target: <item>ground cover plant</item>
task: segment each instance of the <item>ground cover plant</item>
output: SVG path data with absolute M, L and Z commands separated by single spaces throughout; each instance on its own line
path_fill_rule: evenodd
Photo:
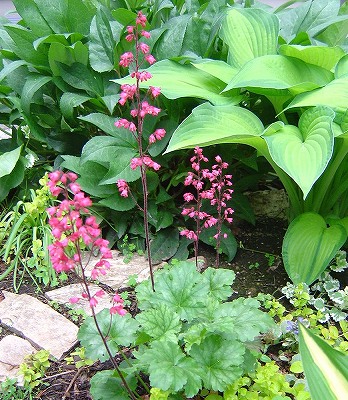
M 82 295 L 70 299 L 71 303 L 88 302 L 92 312 L 79 329 L 81 368 L 95 362 L 109 362 L 110 367 L 92 376 L 90 392 L 94 399 L 244 399 L 322 399 L 343 399 L 347 391 L 347 291 L 326 267 L 337 254 L 332 270 L 341 273 L 346 267 L 346 253 L 337 253 L 347 239 L 346 204 L 346 91 L 347 61 L 345 36 L 346 6 L 339 7 L 339 1 L 324 7 L 321 0 L 308 1 L 294 9 L 269 10 L 260 3 L 212 1 L 204 3 L 122 4 L 106 1 L 61 1 L 59 11 L 68 15 L 66 22 L 53 12 L 55 8 L 44 9 L 42 0 L 17 0 L 15 5 L 22 14 L 22 25 L 3 24 L 2 73 L 4 114 L 15 124 L 11 138 L 2 140 L 3 196 L 25 179 L 25 164 L 30 155 L 48 162 L 40 171 L 61 167 L 48 175 L 51 194 L 31 190 L 32 203 L 19 202 L 4 218 L 1 232 L 5 245 L 2 251 L 7 262 L 25 258 L 24 270 L 43 283 L 57 284 L 57 277 L 48 269 L 47 248 L 56 273 L 74 273 L 82 283 Z M 221 254 L 232 261 L 238 247 L 228 224 L 232 223 L 234 190 L 229 166 L 216 151 L 215 144 L 228 144 L 227 155 L 236 154 L 237 144 L 251 145 L 270 163 L 289 195 L 291 222 L 282 245 L 284 263 L 292 283 L 281 290 L 295 308 L 289 312 L 274 296 L 259 294 L 258 298 L 233 297 L 234 271 L 220 268 Z M 88 283 L 109 270 L 110 247 L 120 239 L 125 247 L 131 235 L 129 247 L 135 249 L 133 238 L 147 256 L 151 279 L 135 287 L 136 314 L 127 313 L 124 298 L 114 292 L 112 306 L 96 315 L 95 307 L 105 290 L 91 291 Z M 31 365 L 22 366 L 29 388 L 38 386 L 48 364 L 47 355 L 38 354 Z M 216 249 L 215 267 L 197 272 L 200 241 L 212 245 Z M 101 255 L 89 276 L 81 253 L 87 250 Z M 181 214 L 167 188 L 180 187 Z M 2 384 L 0 390 L 23 396 L 9 381 Z M 47 234 L 47 217 L 38 212 L 47 202 L 52 204 L 47 210 L 52 237 Z M 173 258 L 172 262 L 154 275 L 153 264 Z M 19 271 L 16 262 L 7 267 L 2 279 Z M 174 259 L 186 259 L 193 243 L 194 263 Z M 185 163 L 184 167 L 173 170 L 173 161 Z M 245 38 L 251 36 L 255 39 L 248 50 Z M 24 85 L 20 89 L 16 80 L 21 72 Z M 193 42 L 188 33 L 202 31 Z M 279 372 L 281 361 L 288 363 L 285 371 Z M 68 11 L 81 6 L 80 16 Z M 114 68 L 122 78 L 114 79 Z M 302 21 L 300 27 L 289 20 Z M 172 59 L 155 62 L 157 57 Z

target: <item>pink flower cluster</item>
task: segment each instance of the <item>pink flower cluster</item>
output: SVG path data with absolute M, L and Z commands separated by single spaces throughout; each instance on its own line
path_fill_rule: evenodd
M 82 247 L 87 246 L 92 252 L 97 251 L 101 255 L 99 260 L 95 264 L 91 272 L 91 278 L 95 280 L 100 274 L 105 275 L 110 266 L 108 259 L 112 259 L 112 254 L 108 246 L 109 242 L 101 238 L 101 230 L 97 222 L 95 217 L 91 215 L 87 207 L 92 206 L 92 201 L 81 189 L 80 185 L 76 181 L 78 176 L 72 172 L 64 173 L 61 171 L 55 171 L 49 174 L 49 178 L 48 185 L 53 196 L 63 195 L 64 199 L 56 206 L 48 208 L 49 222 L 54 240 L 48 248 L 53 267 L 57 272 L 70 271 L 81 272 L 85 279 L 85 271 L 82 264 L 81 253 Z M 98 290 L 92 297 L 86 283 L 83 293 L 80 297 L 88 300 L 91 307 L 95 307 L 98 302 L 97 298 L 101 297 L 106 293 L 102 290 Z M 77 302 L 81 299 L 75 296 L 69 300 L 73 303 Z M 72 193 L 73 197 L 69 198 L 69 193 Z
M 213 165 L 211 171 L 202 167 L 202 162 L 209 162 L 208 158 L 204 156 L 201 148 L 197 147 L 193 150 L 195 155 L 190 159 L 192 169 L 196 172 L 189 172 L 184 182 L 184 186 L 194 186 L 196 193 L 186 192 L 183 196 L 186 203 L 195 203 L 194 205 L 184 208 L 181 214 L 196 221 L 196 231 L 185 229 L 179 233 L 191 240 L 198 241 L 202 229 L 211 227 L 217 225 L 217 233 L 213 236 L 217 240 L 221 237 L 226 238 L 227 234 L 221 234 L 222 221 L 224 220 L 230 223 L 233 221 L 232 216 L 234 210 L 227 206 L 227 201 L 231 199 L 233 191 L 230 187 L 232 186 L 232 175 L 224 174 L 224 170 L 228 168 L 228 164 L 222 161 L 221 156 L 216 156 L 215 160 L 217 164 Z M 212 206 L 216 207 L 217 213 L 217 218 L 202 210 L 202 199 L 209 199 Z M 208 189 L 203 189 L 208 185 Z
M 145 173 L 145 168 L 150 168 L 156 171 L 160 169 L 160 165 L 152 160 L 152 159 L 147 153 L 148 147 L 143 150 L 143 131 L 142 133 L 144 119 L 147 115 L 156 116 L 160 115 L 161 109 L 149 103 L 148 98 L 156 99 L 161 93 L 161 89 L 158 87 L 150 86 L 144 99 L 140 101 L 139 83 L 150 80 L 152 76 L 147 70 L 140 70 L 141 64 L 145 61 L 151 65 L 157 60 L 150 54 L 150 48 L 148 44 L 140 41 L 141 38 L 150 39 L 150 33 L 144 29 L 147 23 L 146 16 L 139 11 L 134 26 L 127 26 L 126 31 L 127 31 L 126 40 L 130 42 L 135 42 L 135 55 L 131 52 L 127 52 L 121 55 L 119 65 L 126 67 L 134 66 L 130 76 L 136 80 L 135 84 L 125 84 L 121 85 L 121 91 L 119 103 L 123 106 L 130 100 L 132 107 L 129 114 L 134 120 L 129 120 L 122 118 L 115 122 L 115 126 L 119 128 L 124 128 L 132 132 L 137 141 L 140 155 L 132 159 L 130 163 L 130 168 L 134 170 L 139 167 Z M 156 129 L 153 133 L 149 135 L 149 146 L 164 138 L 166 133 L 165 129 Z M 129 191 L 128 184 L 126 188 L 124 180 L 120 180 L 116 183 L 122 197 L 128 197 Z

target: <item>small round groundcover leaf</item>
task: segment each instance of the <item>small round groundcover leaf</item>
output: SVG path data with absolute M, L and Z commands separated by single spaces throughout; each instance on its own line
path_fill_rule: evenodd
M 121 380 L 117 374 L 117 372 L 113 370 L 104 370 L 96 373 L 91 379 L 91 386 L 90 390 L 93 400 L 125 400 L 129 398 L 129 394 L 124 387 Z M 137 379 L 133 376 L 127 376 L 126 380 L 131 389 L 135 391 L 137 384 Z
M 295 285 L 303 281 L 309 285 L 314 282 L 327 267 L 330 262 L 345 242 L 347 237 L 346 229 L 339 224 L 327 227 L 325 220 L 319 214 L 313 213 L 305 213 L 300 215 L 292 221 L 288 228 L 284 238 L 282 251 L 284 266 L 290 278 Z
M 333 150 L 334 138 L 332 127 L 332 123 L 334 118 L 334 113 L 329 107 L 318 107 L 305 111 L 299 121 L 298 127 L 291 125 L 286 125 L 282 126 L 277 124 L 278 130 L 274 128 L 274 124 L 264 132 L 263 136 L 266 142 L 271 156 L 274 162 L 282 169 L 298 184 L 302 191 L 305 199 L 314 184 L 324 171 L 331 158 Z
M 112 354 L 116 354 L 120 346 L 129 346 L 135 339 L 135 334 L 139 325 L 129 314 L 122 316 L 116 314 L 111 317 L 109 309 L 105 309 L 97 314 L 97 320 L 102 332 L 106 337 L 108 345 Z M 85 347 L 86 357 L 95 360 L 105 361 L 109 359 L 109 356 L 106 350 L 103 342 L 99 334 L 92 317 L 87 317 L 85 321 L 79 329 L 78 336 L 82 346 Z

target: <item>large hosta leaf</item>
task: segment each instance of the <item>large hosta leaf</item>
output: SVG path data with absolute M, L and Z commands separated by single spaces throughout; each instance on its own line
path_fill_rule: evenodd
M 192 148 L 196 146 L 205 146 L 222 143 L 244 143 L 253 145 L 254 141 L 263 142 L 260 136 L 263 130 L 263 125 L 257 116 L 248 110 L 240 107 L 232 106 L 213 106 L 207 103 L 204 103 L 193 110 L 191 115 L 183 121 L 173 134 L 168 146 L 166 152 L 170 152 L 179 149 L 188 148 Z
M 299 331 L 299 341 L 301 357 L 306 378 L 308 382 L 310 393 L 313 400 L 338 400 L 345 399 L 348 393 L 348 355 L 334 349 L 322 339 L 317 336 L 300 324 Z
M 240 68 L 247 62 L 257 57 L 276 53 L 278 39 L 279 25 L 278 19 L 274 14 L 268 13 L 260 9 L 254 9 L 250 8 L 240 9 L 234 8 L 229 10 L 222 24 L 220 32 L 220 36 L 224 42 L 229 46 L 228 63 L 235 67 Z
M 16 165 L 19 159 L 21 153 L 22 147 L 23 146 L 20 146 L 13 150 L 6 152 L 5 153 L 0 155 L 0 178 L 10 174 L 12 172 Z
M 342 48 L 338 46 L 334 47 L 316 46 L 285 45 L 281 45 L 279 49 L 279 54 L 286 56 L 298 58 L 307 63 L 316 65 L 325 69 L 330 70 L 335 67 L 339 60 L 343 57 L 345 53 Z
M 326 222 L 319 214 L 313 213 L 303 213 L 293 220 L 289 226 L 284 238 L 282 251 L 284 266 L 291 280 L 296 284 L 303 282 L 310 284 L 326 269 L 329 263 L 341 247 L 346 242 L 347 234 L 345 228 L 338 224 L 328 228 Z
M 190 65 L 181 65 L 173 61 L 168 60 L 164 60 L 156 63 L 146 70 L 152 74 L 152 77 L 149 81 L 141 83 L 141 88 L 148 88 L 152 86 L 160 87 L 164 96 L 170 99 L 175 99 L 183 97 L 192 97 L 204 99 L 216 104 L 236 103 L 237 102 L 228 96 L 224 96 L 220 94 L 225 87 L 225 83 L 221 80 L 213 76 Z M 112 80 L 119 84 L 134 84 L 135 80 L 129 77 Z
M 334 80 L 326 85 L 326 86 L 308 93 L 303 93 L 296 96 L 286 109 L 297 107 L 304 107 L 317 106 L 322 105 L 331 107 L 334 111 L 343 112 L 347 109 L 348 101 L 348 76 L 344 76 Z
M 280 55 L 267 55 L 249 61 L 229 83 L 225 89 L 225 91 L 235 88 L 249 87 L 252 92 L 263 94 L 282 95 L 288 92 L 295 94 L 315 89 L 324 86 L 330 82 L 334 77 L 333 73 L 323 68 L 310 64 L 305 63 L 301 60 Z
M 267 143 L 271 157 L 276 164 L 281 168 L 298 184 L 302 191 L 305 199 L 317 179 L 318 179 L 325 169 L 332 155 L 334 135 L 332 129 L 332 122 L 334 118 L 334 114 L 331 109 L 324 107 L 317 107 L 306 111 L 301 117 L 299 121 L 298 127 L 290 125 L 284 125 L 276 123 L 267 128 L 263 136 Z

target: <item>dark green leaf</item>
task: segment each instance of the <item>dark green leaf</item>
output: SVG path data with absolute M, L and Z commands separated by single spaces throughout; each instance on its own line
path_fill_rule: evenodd
M 94 400 L 125 400 L 129 398 L 129 394 L 126 390 L 123 384 L 121 379 L 117 376 L 117 372 L 113 370 L 105 370 L 97 372 L 92 378 L 90 382 L 91 386 L 90 390 Z M 132 390 L 135 390 L 137 385 L 137 381 L 135 377 L 131 375 L 132 376 L 126 376 L 127 383 Z
M 52 30 L 43 17 L 35 1 L 33 0 L 13 0 L 13 4 L 14 4 L 18 13 L 22 18 L 25 22 L 25 23 L 33 32 L 39 36 L 43 36 L 51 34 Z
M 164 260 L 170 259 L 175 253 L 179 245 L 179 231 L 175 228 L 167 228 L 158 232 L 155 237 L 151 242 L 151 258 L 154 263 L 158 263 Z

